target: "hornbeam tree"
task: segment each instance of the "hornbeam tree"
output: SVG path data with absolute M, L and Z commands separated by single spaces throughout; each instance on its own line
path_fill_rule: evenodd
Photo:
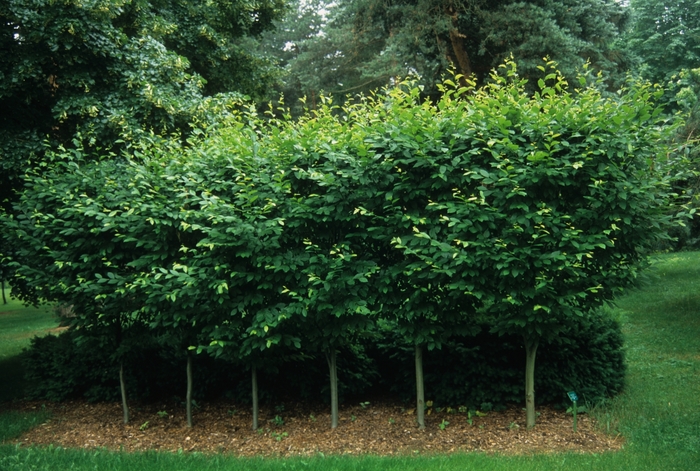
M 426 142 L 436 149 L 410 168 L 397 158 L 395 162 L 402 172 L 428 172 L 434 191 L 414 222 L 414 236 L 401 240 L 401 250 L 420 257 L 435 270 L 450 274 L 454 294 L 473 294 L 484 300 L 484 313 L 490 317 L 494 333 L 521 335 L 526 350 L 525 393 L 528 427 L 535 426 L 534 372 L 536 352 L 542 338 L 551 338 L 566 330 L 575 319 L 608 302 L 635 281 L 639 268 L 644 265 L 644 251 L 665 236 L 664 227 L 671 219 L 662 213 L 668 202 L 668 183 L 655 162 L 668 129 L 661 126 L 661 110 L 653 106 L 662 92 L 653 90 L 649 85 L 633 83 L 618 97 L 604 98 L 588 76 L 578 78 L 579 89 L 572 90 L 550 62 L 541 68 L 546 77 L 538 81 L 539 92 L 529 96 L 513 62 L 492 75 L 492 84 L 480 90 L 448 87 L 432 112 L 435 124 L 415 123 L 421 146 L 414 146 L 424 152 Z M 429 135 L 421 134 L 422 129 L 434 130 Z
M 77 315 L 73 326 L 88 335 L 112 336 L 118 364 L 125 424 L 129 419 L 123 360 L 128 353 L 130 331 L 148 324 L 142 310 L 145 299 L 139 291 L 134 289 L 136 281 L 142 276 L 142 270 L 155 260 L 172 257 L 177 251 L 177 247 L 166 233 L 151 233 L 147 241 L 137 236 L 139 230 L 151 225 L 139 215 L 141 195 L 156 191 L 146 180 L 133 178 L 129 164 L 123 161 L 81 162 L 73 152 L 70 158 L 56 162 L 55 168 L 27 177 L 27 189 L 14 207 L 15 217 L 4 217 L 5 241 L 18 256 L 9 267 L 15 271 L 15 278 L 31 287 L 40 299 L 72 304 Z
M 353 136 L 348 133 L 346 124 L 337 118 L 329 99 L 321 97 L 322 106 L 313 115 L 284 127 L 268 142 L 283 159 L 289 196 L 286 212 L 285 235 L 286 243 L 298 261 L 302 277 L 286 287 L 291 299 L 295 300 L 295 325 L 306 349 L 325 355 L 328 363 L 331 401 L 331 428 L 338 427 L 338 391 L 337 350 L 372 323 L 373 283 L 379 268 L 373 250 L 367 250 L 369 240 L 361 219 L 356 217 L 357 210 L 363 199 L 362 169 L 355 163 Z

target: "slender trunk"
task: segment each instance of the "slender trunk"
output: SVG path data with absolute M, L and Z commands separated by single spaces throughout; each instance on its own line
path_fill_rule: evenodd
M 327 355 L 330 374 L 331 410 L 331 428 L 335 429 L 338 425 L 339 416 L 338 407 L 338 394 L 337 377 L 336 356 L 336 352 L 334 348 L 331 348 Z
M 531 428 L 535 426 L 536 421 L 534 377 L 536 353 L 538 345 L 538 338 L 530 338 L 525 336 L 526 364 L 525 392 L 526 408 L 526 420 L 527 428 Z
M 423 350 L 421 345 L 415 344 L 415 359 L 416 379 L 417 407 L 416 405 L 417 421 L 420 430 L 425 429 L 425 422 L 424 418 L 425 408 L 424 385 L 423 370 Z
M 188 349 L 187 356 L 187 363 L 186 368 L 187 380 L 186 403 L 187 428 L 192 428 L 193 424 L 192 415 L 192 400 L 193 378 L 193 361 L 192 356 L 190 351 Z
M 257 370 L 256 366 L 252 366 L 251 372 L 252 386 L 252 410 L 253 420 L 252 429 L 257 431 L 258 427 L 258 419 L 259 412 L 258 393 Z
M 3 304 L 7 304 L 7 301 L 5 291 L 5 283 L 4 278 L 2 281 L 1 279 L 2 296 L 3 300 Z
M 123 352 L 120 361 L 119 377 L 120 383 L 120 390 L 122 402 L 123 416 L 123 423 L 128 425 L 130 418 L 127 397 L 125 380 Z M 116 325 L 116 340 L 117 350 L 119 350 L 121 346 L 123 335 L 121 320 L 121 316 L 119 316 Z
M 129 414 L 129 409 L 127 400 L 125 379 L 124 376 L 124 364 L 123 359 L 120 363 L 119 378 L 120 376 L 120 387 L 122 403 L 123 413 L 123 423 L 128 424 L 130 419 Z

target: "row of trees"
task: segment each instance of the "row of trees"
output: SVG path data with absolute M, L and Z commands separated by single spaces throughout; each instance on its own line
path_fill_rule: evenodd
M 119 356 L 128 354 L 129 334 L 144 328 L 187 353 L 188 399 L 191 395 L 192 351 L 231 358 L 252 371 L 254 412 L 257 408 L 256 372 L 277 345 L 314 348 L 328 356 L 333 428 L 338 424 L 336 351 L 378 318 L 390 319 L 415 347 L 418 424 L 423 427 L 422 350 L 438 347 L 453 333 L 467 334 L 478 324 L 488 323 L 494 333 L 521 335 L 525 348 L 527 425 L 534 426 L 534 366 L 539 341 L 558 335 L 634 281 L 646 248 L 663 237 L 670 221 L 668 183 L 659 143 L 668 140 L 660 111 L 653 103 L 663 93 L 633 82 L 616 98 L 601 93 L 602 79 L 582 74 L 572 88 L 551 62 L 539 66 L 543 76 L 532 95 L 510 61 L 481 89 L 461 75 L 440 85 L 441 97 L 436 102 L 424 101 L 419 87 L 407 82 L 339 107 L 321 96 L 317 108 L 298 119 L 262 119 L 245 105 L 229 110 L 227 121 L 206 131 L 195 129 L 189 142 L 153 137 L 117 157 L 112 154 L 96 161 L 83 147 L 52 154 L 54 165 L 27 176 L 24 191 L 12 215 L 3 215 L 3 242 L 11 247 L 13 271 L 39 298 L 74 304 L 77 328 L 117 339 Z M 128 410 L 123 380 L 124 421 L 128 421 Z
M 281 91 L 294 112 L 300 113 L 303 106 L 296 106 L 298 98 L 306 96 L 311 107 L 320 93 L 331 92 L 341 96 L 367 92 L 411 75 L 423 86 L 423 93 L 435 99 L 441 93 L 438 86 L 446 69 L 451 66 L 465 76 L 474 75 L 480 84 L 486 83 L 491 70 L 511 55 L 518 62 L 520 75 L 529 79 L 532 87 L 545 74 L 538 69 L 541 58 L 546 56 L 557 62 L 562 73 L 571 81 L 586 61 L 604 77 L 610 92 L 622 87 L 628 74 L 638 75 L 655 83 L 664 84 L 668 90 L 663 99 L 668 114 L 678 113 L 688 123 L 675 138 L 686 143 L 676 157 L 678 161 L 676 189 L 700 208 L 699 191 L 700 187 L 697 138 L 700 119 L 700 81 L 692 78 L 700 74 L 700 4 L 695 0 L 635 0 L 624 2 L 614 0 L 520 1 L 442 0 L 410 1 L 340 0 L 291 1 L 289 12 L 260 41 L 260 52 L 276 61 L 284 72 L 268 97 L 275 100 Z M 700 221 L 696 217 L 685 229 L 673 231 L 675 248 L 696 247 L 700 244 Z
M 634 0 L 628 5 L 613 0 L 521 1 L 436 1 L 383 3 L 372 0 L 345 0 L 341 2 L 261 0 L 250 2 L 155 2 L 146 0 L 71 2 L 1 0 L 0 9 L 0 108 L 13 111 L 0 115 L 0 206 L 8 212 L 17 198 L 25 171 L 35 166 L 52 166 L 45 151 L 78 146 L 101 155 L 119 152 L 153 133 L 162 137 L 175 133 L 185 140 L 193 128 L 213 125 L 242 94 L 255 99 L 277 99 L 281 91 L 295 114 L 302 113 L 299 98 L 306 96 L 313 107 L 322 93 L 355 94 L 391 84 L 410 74 L 418 78 L 425 94 L 437 100 L 442 76 L 450 65 L 467 78 L 472 72 L 481 84 L 487 82 L 489 71 L 512 53 L 532 87 L 544 74 L 537 68 L 542 57 L 550 56 L 570 81 L 586 61 L 605 75 L 609 89 L 622 86 L 624 74 L 631 69 L 654 81 L 686 82 L 699 63 L 696 2 L 683 0 Z M 666 98 L 672 109 L 697 107 L 698 85 L 682 86 Z M 0 257 L 0 281 L 13 277 Z M 694 188 L 698 178 L 683 178 L 679 186 Z M 692 143 L 698 133 L 686 132 Z M 10 248 L 0 247 L 1 258 Z M 16 280 L 14 290 L 22 289 Z

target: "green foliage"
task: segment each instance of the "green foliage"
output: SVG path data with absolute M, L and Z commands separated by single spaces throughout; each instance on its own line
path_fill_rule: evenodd
M 265 121 L 250 110 L 234 109 L 220 126 L 195 132 L 188 145 L 156 138 L 138 145 L 139 162 L 111 158 L 95 162 L 79 149 L 56 155 L 52 170 L 29 176 L 14 217 L 4 216 L 5 239 L 20 256 L 13 266 L 20 278 L 48 299 L 74 303 L 81 332 L 114 338 L 115 360 L 127 359 L 142 331 L 151 331 L 179 351 L 207 352 L 247 367 L 273 364 L 279 348 L 298 349 L 298 354 L 322 356 L 359 342 L 381 318 L 412 344 L 438 350 L 452 336 L 470 337 L 483 327 L 500 336 L 516 336 L 531 348 L 576 331 L 581 321 L 635 282 L 647 249 L 663 238 L 672 218 L 665 210 L 669 200 L 667 175 L 659 159 L 668 136 L 655 101 L 663 93 L 644 83 L 632 83 L 617 96 L 603 96 L 599 79 L 583 74 L 572 88 L 551 62 L 541 65 L 534 95 L 510 61 L 480 90 L 445 80 L 439 102 L 422 101 L 421 89 L 410 81 L 340 108 L 323 96 L 317 109 L 294 122 L 282 109 L 282 118 Z M 602 388 L 589 393 L 594 397 L 620 390 L 612 373 Z M 603 352 L 603 369 L 609 367 L 618 346 L 614 343 Z
M 665 83 L 681 70 L 695 68 L 700 62 L 700 5 L 694 0 L 633 0 L 629 3 L 633 13 L 633 21 L 631 29 L 626 38 L 629 47 L 642 61 L 641 70 L 645 77 L 658 83 Z
M 69 332 L 57 336 L 35 337 L 23 357 L 25 377 L 33 385 L 27 396 L 31 398 L 58 401 L 83 397 L 89 400 L 116 400 L 119 394 L 118 377 L 118 367 L 110 353 L 115 347 L 109 344 L 109 338 L 88 338 Z M 137 361 L 145 361 L 143 357 L 132 351 L 130 356 Z M 149 388 L 141 388 L 142 394 Z
M 614 397 L 624 389 L 627 370 L 623 345 L 623 337 L 620 324 L 607 310 L 601 309 L 581 318 L 564 336 L 560 336 L 547 343 L 543 343 L 538 351 L 538 392 L 541 402 L 559 404 L 566 403 L 565 392 L 575 390 L 582 404 L 596 404 L 608 398 Z
M 488 2 L 473 0 L 435 2 L 430 0 L 384 2 L 373 0 L 347 0 L 342 2 L 321 3 L 329 15 L 312 23 L 316 28 L 300 37 L 298 29 L 288 28 L 276 33 L 278 54 L 288 66 L 286 81 L 303 89 L 312 107 L 317 106 L 319 93 L 323 91 L 339 95 L 365 93 L 396 82 L 407 75 L 414 75 L 425 88 L 423 92 L 435 100 L 441 96 L 438 87 L 447 69 L 452 67 L 467 78 L 473 73 L 481 84 L 489 80 L 490 71 L 511 56 L 520 64 L 520 74 L 531 79 L 532 86 L 543 75 L 538 69 L 542 58 L 547 56 L 558 62 L 564 75 L 572 80 L 586 61 L 604 73 L 610 84 L 619 82 L 630 61 L 615 43 L 629 20 L 628 8 L 613 0 L 521 1 L 505 0 Z M 288 23 L 306 17 L 306 3 L 301 3 L 298 9 L 291 8 Z
M 75 331 L 70 331 L 57 336 L 35 338 L 23 356 L 25 379 L 33 384 L 28 397 L 56 401 L 77 398 L 84 398 L 91 401 L 112 401 L 118 398 L 117 366 L 111 352 L 114 347 L 101 344 L 105 339 L 86 337 Z M 160 400 L 185 395 L 185 372 L 182 352 L 176 348 L 166 348 L 159 339 L 141 337 L 131 341 L 125 363 L 129 397 L 144 400 Z M 301 359 L 293 350 L 277 349 L 277 362 L 268 361 L 259 376 L 262 399 L 268 402 L 285 400 L 328 401 L 327 366 L 324 357 L 308 355 Z M 243 403 L 250 403 L 249 373 L 220 358 L 214 359 L 207 355 L 200 355 L 195 358 L 195 372 L 194 397 L 205 399 L 214 399 L 225 397 Z M 339 379 L 340 398 L 363 397 L 378 380 L 378 374 L 374 365 L 375 359 L 368 357 L 359 345 L 340 349 L 338 365 L 342 373 Z
M 514 336 L 499 337 L 485 331 L 474 337 L 455 338 L 425 355 L 427 395 L 438 404 L 447 405 L 467 404 L 472 409 L 483 409 L 482 404 L 488 402 L 499 408 L 520 400 L 522 385 L 522 347 L 520 339 Z M 619 325 L 605 311 L 581 319 L 570 332 L 542 345 L 538 361 L 538 403 L 562 404 L 566 401 L 565 392 L 574 388 L 587 403 L 596 403 L 621 391 L 625 373 Z M 36 399 L 60 400 L 81 397 L 91 400 L 115 400 L 117 395 L 116 367 L 107 348 L 98 346 L 99 339 L 83 339 L 77 343 L 78 334 L 70 333 L 34 339 L 24 358 L 27 377 L 34 385 L 30 395 Z M 413 387 L 412 346 L 395 329 L 383 330 L 385 338 L 369 337 L 365 348 L 359 345 L 339 351 L 340 399 L 364 397 L 373 391 L 389 390 L 402 399 L 410 399 Z M 184 394 L 183 370 L 177 351 L 158 348 L 156 342 L 141 339 L 130 351 L 127 364 L 129 396 L 147 400 L 169 397 L 176 391 Z M 260 374 L 260 385 L 266 402 L 295 399 L 311 401 L 328 401 L 327 368 L 324 357 L 308 357 L 294 361 L 281 359 Z M 215 398 L 223 395 L 244 403 L 249 401 L 246 372 L 232 369 L 230 363 L 205 358 L 197 358 L 196 398 Z M 231 385 L 243 387 L 231 389 Z
M 229 2 L 191 1 L 187 2 L 132 0 L 63 1 L 35 0 L 3 0 L 0 5 L 0 109 L 15 111 L 0 114 L 0 208 L 8 212 L 23 186 L 22 176 L 31 169 L 54 165 L 46 150 L 87 148 L 91 159 L 105 158 L 124 152 L 138 160 L 138 141 L 151 141 L 152 135 L 188 137 L 193 124 L 204 126 L 212 125 L 228 112 L 242 93 L 260 97 L 274 76 L 269 62 L 249 52 L 244 44 L 247 39 L 269 28 L 282 9 L 282 0 L 233 1 Z M 0 247 L 0 279 L 11 278 L 5 257 L 19 257 L 3 243 Z M 35 299 L 41 295 L 26 290 L 21 280 L 15 280 L 12 285 L 16 292 Z

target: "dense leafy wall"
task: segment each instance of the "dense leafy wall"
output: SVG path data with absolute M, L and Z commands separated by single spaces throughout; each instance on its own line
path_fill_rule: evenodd
M 621 369 L 617 333 L 604 349 L 599 342 L 615 327 L 592 313 L 634 282 L 647 249 L 663 238 L 671 218 L 667 211 L 668 187 L 658 144 L 667 141 L 654 100 L 661 94 L 644 83 L 632 83 L 616 97 L 603 96 L 594 77 L 582 75 L 573 87 L 545 62 L 535 95 L 528 93 L 514 63 L 506 63 L 486 88 L 462 87 L 446 80 L 438 103 L 422 102 L 420 90 L 408 82 L 338 109 L 328 97 L 317 110 L 298 119 L 263 120 L 250 110 L 235 111 L 225 124 L 195 137 L 188 148 L 164 140 L 138 149 L 139 160 L 96 161 L 76 151 L 57 156 L 55 168 L 31 177 L 13 218 L 4 217 L 6 240 L 19 255 L 14 266 L 23 281 L 36 287 L 46 299 L 73 303 L 78 314 L 74 325 L 85 335 L 107 336 L 115 344 L 114 360 L 126 365 L 139 332 L 149 331 L 190 365 L 193 352 L 211 354 L 253 374 L 275 364 L 278 356 L 311 355 L 328 359 L 332 405 L 337 395 L 337 352 L 359 345 L 380 323 L 390 323 L 397 338 L 414 349 L 418 404 L 422 404 L 422 354 L 487 331 L 506 344 L 523 344 L 529 426 L 534 422 L 534 370 L 537 350 L 546 351 L 560 339 L 585 338 L 582 326 L 589 325 L 592 333 L 582 355 L 592 360 L 570 368 L 557 359 L 547 368 L 564 372 L 542 377 L 558 388 L 576 387 L 575 378 L 592 372 L 600 383 L 589 394 L 597 397 L 620 390 L 620 375 L 604 371 Z M 544 396 L 555 401 L 560 394 L 553 389 Z

